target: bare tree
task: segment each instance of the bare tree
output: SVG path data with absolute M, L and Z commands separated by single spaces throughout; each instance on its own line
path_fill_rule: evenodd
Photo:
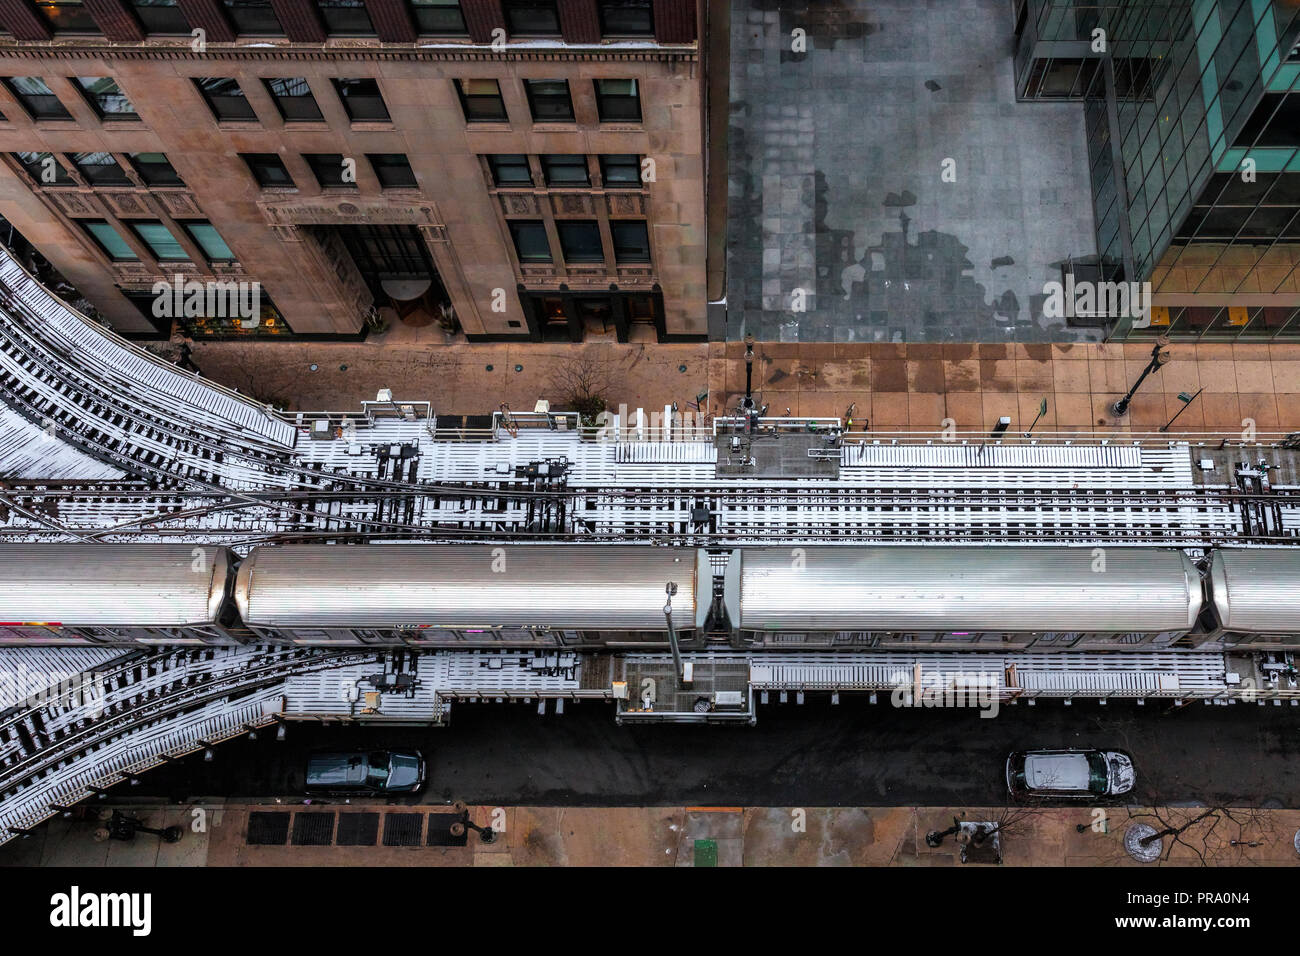
M 588 353 L 558 365 L 552 373 L 547 386 L 565 408 L 578 412 L 583 425 L 594 425 L 597 416 L 607 408 L 607 394 L 610 387 L 608 362 Z

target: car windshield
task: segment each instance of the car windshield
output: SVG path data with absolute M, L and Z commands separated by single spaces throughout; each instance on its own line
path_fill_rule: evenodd
M 1087 757 L 1089 772 L 1089 781 L 1088 788 L 1091 793 L 1103 794 L 1107 791 L 1109 784 L 1109 769 L 1105 757 L 1099 753 L 1089 753 Z
M 381 752 L 370 753 L 369 762 L 369 767 L 367 775 L 367 784 L 381 787 L 386 784 L 389 776 L 389 754 Z

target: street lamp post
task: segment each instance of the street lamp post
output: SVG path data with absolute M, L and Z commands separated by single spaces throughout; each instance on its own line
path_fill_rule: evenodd
M 1169 353 L 1166 349 L 1168 342 L 1168 338 L 1162 335 L 1157 340 L 1152 349 L 1152 355 L 1151 359 L 1127 394 L 1114 404 L 1112 409 L 1116 417 L 1121 417 L 1127 413 L 1132 398 L 1147 376 L 1153 372 L 1158 370 L 1169 361 Z
M 752 394 L 752 376 L 754 337 L 752 333 L 747 333 L 744 340 L 746 347 L 745 357 L 746 367 L 746 389 L 742 407 L 747 411 L 753 409 L 754 405 Z
M 667 598 L 663 609 L 674 663 L 676 680 L 681 681 L 684 676 L 684 670 L 679 648 L 678 640 L 672 618 L 672 611 L 671 598 L 677 593 L 678 587 L 675 582 L 668 582 L 665 587 Z
M 1177 397 L 1182 404 L 1178 410 L 1165 425 L 1161 426 L 1160 432 L 1166 432 L 1173 423 L 1200 394 L 1204 388 L 1189 396 L 1186 392 L 1180 392 Z

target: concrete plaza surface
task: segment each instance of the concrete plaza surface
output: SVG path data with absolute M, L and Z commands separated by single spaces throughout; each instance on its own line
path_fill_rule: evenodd
M 447 805 L 389 807 L 356 803 L 348 805 L 203 804 L 204 832 L 193 831 L 193 807 L 125 808 L 153 826 L 179 824 L 187 829 L 179 843 L 168 845 L 145 833 L 130 842 L 94 841 L 95 820 L 55 820 L 29 838 L 0 849 L 0 866 L 120 867 L 265 866 L 960 866 L 959 848 L 950 834 L 936 849 L 926 845 L 926 833 L 950 827 L 954 821 L 1004 821 L 1001 842 L 1004 866 L 1294 866 L 1300 859 L 1293 844 L 1300 818 L 1297 810 L 1231 811 L 1233 820 L 1223 811 L 1184 830 L 1178 843 L 1166 836 L 1167 854 L 1156 864 L 1136 864 L 1122 848 L 1123 832 L 1133 821 L 1153 822 L 1145 810 L 1075 808 L 1016 811 L 1000 808 L 647 807 L 643 808 L 473 807 L 470 815 L 482 827 L 493 821 L 505 831 L 490 845 L 471 832 L 465 846 L 402 846 L 264 845 L 248 845 L 249 813 L 271 811 L 339 815 L 367 812 L 446 814 Z M 1160 811 L 1163 819 L 1179 826 L 1204 812 L 1194 807 Z
M 727 337 L 796 342 L 1080 341 L 1099 338 L 1099 330 L 1070 327 L 1043 314 L 1044 283 L 1061 280 L 1063 263 L 1096 254 L 1084 111 L 1081 103 L 1017 103 L 1013 83 L 1014 20 L 1006 0 L 815 0 L 738 0 L 731 12 L 728 171 Z M 805 296 L 806 312 L 790 312 L 797 290 Z
M 854 419 L 876 431 L 936 431 L 950 418 L 960 431 L 985 432 L 1001 416 L 1010 416 L 1012 432 L 1028 429 L 1044 398 L 1049 408 L 1034 431 L 1097 433 L 1153 432 L 1183 406 L 1177 395 L 1205 389 L 1177 420 L 1170 434 L 1203 432 L 1235 438 L 1251 419 L 1259 433 L 1300 430 L 1300 344 L 1172 343 L 1170 363 L 1144 381 L 1125 417 L 1116 419 L 1109 407 L 1136 381 L 1150 357 L 1150 344 L 962 344 L 758 343 L 755 347 L 754 392 L 772 415 L 839 416 L 855 403 Z M 431 401 L 437 414 L 487 414 L 506 401 L 514 410 L 531 410 L 538 398 L 549 398 L 555 411 L 565 408 L 553 380 L 557 372 L 586 360 L 601 373 L 609 405 L 657 410 L 676 402 L 683 410 L 700 392 L 709 391 L 708 411 L 715 414 L 732 409 L 746 387 L 743 343 L 675 344 L 594 342 L 585 344 L 449 344 L 403 327 L 364 343 L 283 342 L 199 342 L 193 355 L 204 375 L 259 399 L 291 409 L 355 412 L 381 388 L 390 388 L 398 399 Z M 154 347 L 174 359 L 175 345 Z

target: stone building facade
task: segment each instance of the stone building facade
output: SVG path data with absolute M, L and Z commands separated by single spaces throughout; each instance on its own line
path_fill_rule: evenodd
M 377 307 L 426 308 L 473 339 L 579 340 L 596 331 L 626 340 L 640 322 L 660 340 L 705 337 L 705 159 L 700 6 L 691 0 L 0 0 L 0 213 L 121 332 L 166 332 L 152 308 L 159 281 L 257 281 L 266 307 L 257 321 L 195 321 L 212 334 L 357 335 Z

